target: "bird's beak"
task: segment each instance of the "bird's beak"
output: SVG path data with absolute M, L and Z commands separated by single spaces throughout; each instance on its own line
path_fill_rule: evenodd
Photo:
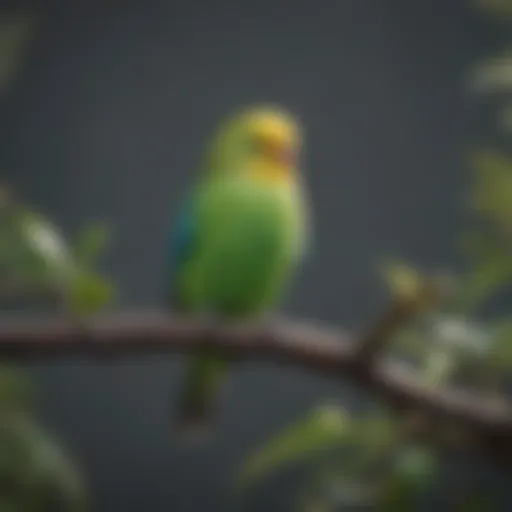
M 279 153 L 279 161 L 286 166 L 290 167 L 295 165 L 297 159 L 296 155 L 296 151 L 289 145 L 284 145 L 281 149 Z
M 269 139 L 266 144 L 266 152 L 274 161 L 278 162 L 283 165 L 287 166 L 293 166 L 296 162 L 296 152 L 294 149 L 292 144 L 287 141 L 278 140 L 274 139 Z

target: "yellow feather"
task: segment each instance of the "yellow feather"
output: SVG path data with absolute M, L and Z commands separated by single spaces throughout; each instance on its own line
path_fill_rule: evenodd
M 250 165 L 251 169 L 251 173 L 255 179 L 265 181 L 274 184 L 287 184 L 293 179 L 293 170 L 288 166 L 276 163 L 276 162 L 265 159 L 259 159 L 257 160 L 253 160 Z

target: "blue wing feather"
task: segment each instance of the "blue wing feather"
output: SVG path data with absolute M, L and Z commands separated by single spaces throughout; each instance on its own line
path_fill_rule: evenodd
M 171 305 L 178 307 L 180 306 L 180 290 L 178 289 L 176 276 L 178 276 L 184 264 L 188 261 L 192 254 L 197 232 L 194 213 L 194 202 L 189 200 L 182 206 L 173 228 L 170 234 L 167 251 L 167 268 L 166 291 L 166 296 Z

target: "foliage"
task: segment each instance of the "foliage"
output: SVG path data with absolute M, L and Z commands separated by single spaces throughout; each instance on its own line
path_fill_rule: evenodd
M 418 376 L 426 387 L 463 386 L 477 390 L 490 398 L 504 396 L 512 363 L 512 321 L 508 315 L 488 317 L 485 313 L 487 305 L 512 292 L 512 157 L 493 149 L 483 149 L 471 155 L 472 177 L 468 194 L 467 209 L 469 228 L 461 238 L 461 251 L 465 264 L 461 271 L 450 276 L 453 292 L 448 300 L 435 310 L 426 308 L 413 322 L 395 334 L 391 342 L 390 351 L 416 367 Z M 241 469 L 241 478 L 245 479 L 246 489 L 294 463 L 312 467 L 312 476 L 306 480 L 304 492 L 300 493 L 298 509 L 307 512 L 330 512 L 336 510 L 374 510 L 394 512 L 415 510 L 422 496 L 438 484 L 444 454 L 433 446 L 410 444 L 402 421 L 380 408 L 362 417 L 331 405 L 328 413 L 340 419 L 328 430 L 318 411 L 287 427 L 252 454 Z M 472 91 L 480 95 L 510 93 L 512 89 L 512 54 L 506 52 L 476 66 L 471 78 Z M 384 280 L 394 296 L 417 297 L 425 277 L 422 271 L 403 261 L 388 261 L 382 268 Z M 468 486 L 458 505 L 447 504 L 449 509 L 493 511 L 499 508 L 485 488 Z M 480 0 L 479 5 L 496 15 L 512 17 L 512 0 Z M 503 107 L 506 116 L 510 114 L 510 104 Z
M 0 511 L 5 512 L 81 512 L 87 509 L 86 488 L 76 467 L 59 446 L 39 424 L 32 406 L 33 400 L 32 389 L 24 372 L 3 364 L 0 368 Z M 88 311 L 101 306 L 107 300 L 106 287 L 92 272 L 90 265 L 80 267 L 77 263 L 91 263 L 100 246 L 90 237 L 83 242 L 81 250 L 72 254 L 55 226 L 42 216 L 13 201 L 5 187 L 0 187 L 0 293 L 8 302 L 10 295 L 16 296 L 18 291 L 30 294 L 52 289 L 67 293 L 72 299 L 71 304 L 87 305 L 81 310 Z M 0 95 L 6 94 L 23 62 L 22 56 L 32 35 L 36 20 L 30 12 L 19 12 L 9 15 L 3 14 L 0 24 Z M 88 270 L 89 274 L 84 273 L 81 268 Z M 85 259 L 78 258 L 83 254 Z
M 426 309 L 414 322 L 395 334 L 389 350 L 416 366 L 418 376 L 426 387 L 441 387 L 451 385 L 463 385 L 493 396 L 501 390 L 512 365 L 512 321 L 508 316 L 488 319 L 477 318 L 476 314 L 489 298 L 511 285 L 512 272 L 508 203 L 512 205 L 512 189 L 504 187 L 512 168 L 504 166 L 502 158 L 480 160 L 478 164 L 488 166 L 489 171 L 485 178 L 477 175 L 469 194 L 478 229 L 464 238 L 463 249 L 468 261 L 467 272 L 452 276 L 454 293 L 441 310 Z M 248 459 L 241 472 L 247 487 L 287 466 L 292 462 L 314 465 L 313 490 L 301 497 L 300 510 L 336 511 L 340 507 L 356 507 L 353 490 L 357 489 L 358 507 L 366 506 L 381 511 L 413 511 L 426 491 L 436 484 L 443 455 L 432 447 L 409 443 L 401 422 L 382 408 L 360 417 L 332 405 L 328 410 L 333 418 L 339 418 L 330 432 L 318 411 L 289 427 L 272 439 Z M 417 295 L 425 279 L 421 271 L 406 262 L 388 262 L 383 267 L 384 278 L 393 295 L 410 298 Z M 492 198 L 495 193 L 500 197 L 506 189 L 510 201 L 494 202 Z M 490 163 L 500 162 L 499 173 Z M 477 507 L 476 497 L 472 506 Z M 483 172 L 479 166 L 477 173 Z
M 282 464 L 304 460 L 312 456 L 352 442 L 354 433 L 348 414 L 339 407 L 325 406 L 312 411 L 309 415 L 300 422 L 286 429 L 259 452 L 254 454 L 247 462 L 245 466 L 238 476 L 238 481 L 241 486 L 246 486 L 257 481 L 259 477 L 268 473 Z
M 90 225 L 81 232 L 73 245 L 68 244 L 58 229 L 49 219 L 19 203 L 4 200 L 0 207 L 0 283 L 4 286 L 20 286 L 26 291 L 40 290 L 44 292 L 56 291 L 69 314 L 76 315 L 86 315 L 106 306 L 113 298 L 113 287 L 95 269 L 108 240 L 108 230 L 102 224 Z M 83 482 L 77 470 L 62 450 L 40 426 L 30 407 L 31 395 L 27 381 L 20 372 L 10 367 L 0 367 L 0 510 L 16 512 L 81 512 L 87 510 L 87 498 Z
M 94 270 L 108 241 L 108 230 L 102 225 L 90 225 L 81 232 L 72 246 L 68 244 L 58 229 L 49 219 L 19 203 L 5 201 L 0 206 L 0 283 L 4 286 L 20 287 L 27 291 L 57 292 L 64 306 L 71 315 L 84 315 L 92 313 L 105 306 L 113 299 L 113 287 Z M 29 405 L 32 401 L 27 379 L 18 371 L 9 366 L 0 367 L 0 510 L 16 512 L 81 512 L 87 510 L 87 500 L 84 485 L 78 471 L 62 450 L 38 424 L 36 416 Z
M 43 299 L 57 296 L 61 304 L 72 315 L 89 314 L 107 305 L 113 298 L 113 286 L 95 270 L 108 239 L 108 231 L 103 225 L 92 225 L 85 228 L 73 246 L 69 245 L 57 227 L 47 218 L 15 200 L 4 186 L 0 186 L 0 293 L 4 302 L 22 296 L 41 295 Z M 77 467 L 39 423 L 33 407 L 32 389 L 24 372 L 4 364 L 0 369 L 0 511 L 5 512 L 82 512 L 88 509 L 86 488 Z M 23 63 L 23 55 L 34 32 L 36 19 L 31 12 L 16 12 L 12 14 L 2 13 L 0 24 L 0 95 L 5 96 Z
M 0 510 L 18 512 L 81 512 L 86 510 L 87 501 L 84 484 L 76 468 L 61 449 L 37 422 L 31 406 L 32 400 L 30 387 L 22 373 L 11 367 L 0 367 Z
M 73 247 L 68 244 L 56 226 L 40 214 L 19 205 L 12 205 L 0 210 L 0 280 L 5 286 L 58 294 L 65 308 L 73 314 L 88 314 L 103 308 L 113 300 L 114 294 L 112 285 L 96 271 L 99 258 L 108 241 L 108 230 L 102 224 L 87 226 L 78 237 Z

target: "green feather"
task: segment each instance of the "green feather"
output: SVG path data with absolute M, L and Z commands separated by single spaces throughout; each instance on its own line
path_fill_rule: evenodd
M 184 269 L 182 280 L 182 292 L 196 309 L 212 309 L 223 315 L 241 317 L 255 314 L 273 305 L 279 298 L 292 269 L 298 261 L 304 247 L 304 208 L 298 188 L 294 182 L 286 186 L 277 187 L 270 183 L 260 182 L 249 176 L 228 177 L 210 181 L 199 194 L 198 223 L 197 238 L 201 241 L 197 250 Z

